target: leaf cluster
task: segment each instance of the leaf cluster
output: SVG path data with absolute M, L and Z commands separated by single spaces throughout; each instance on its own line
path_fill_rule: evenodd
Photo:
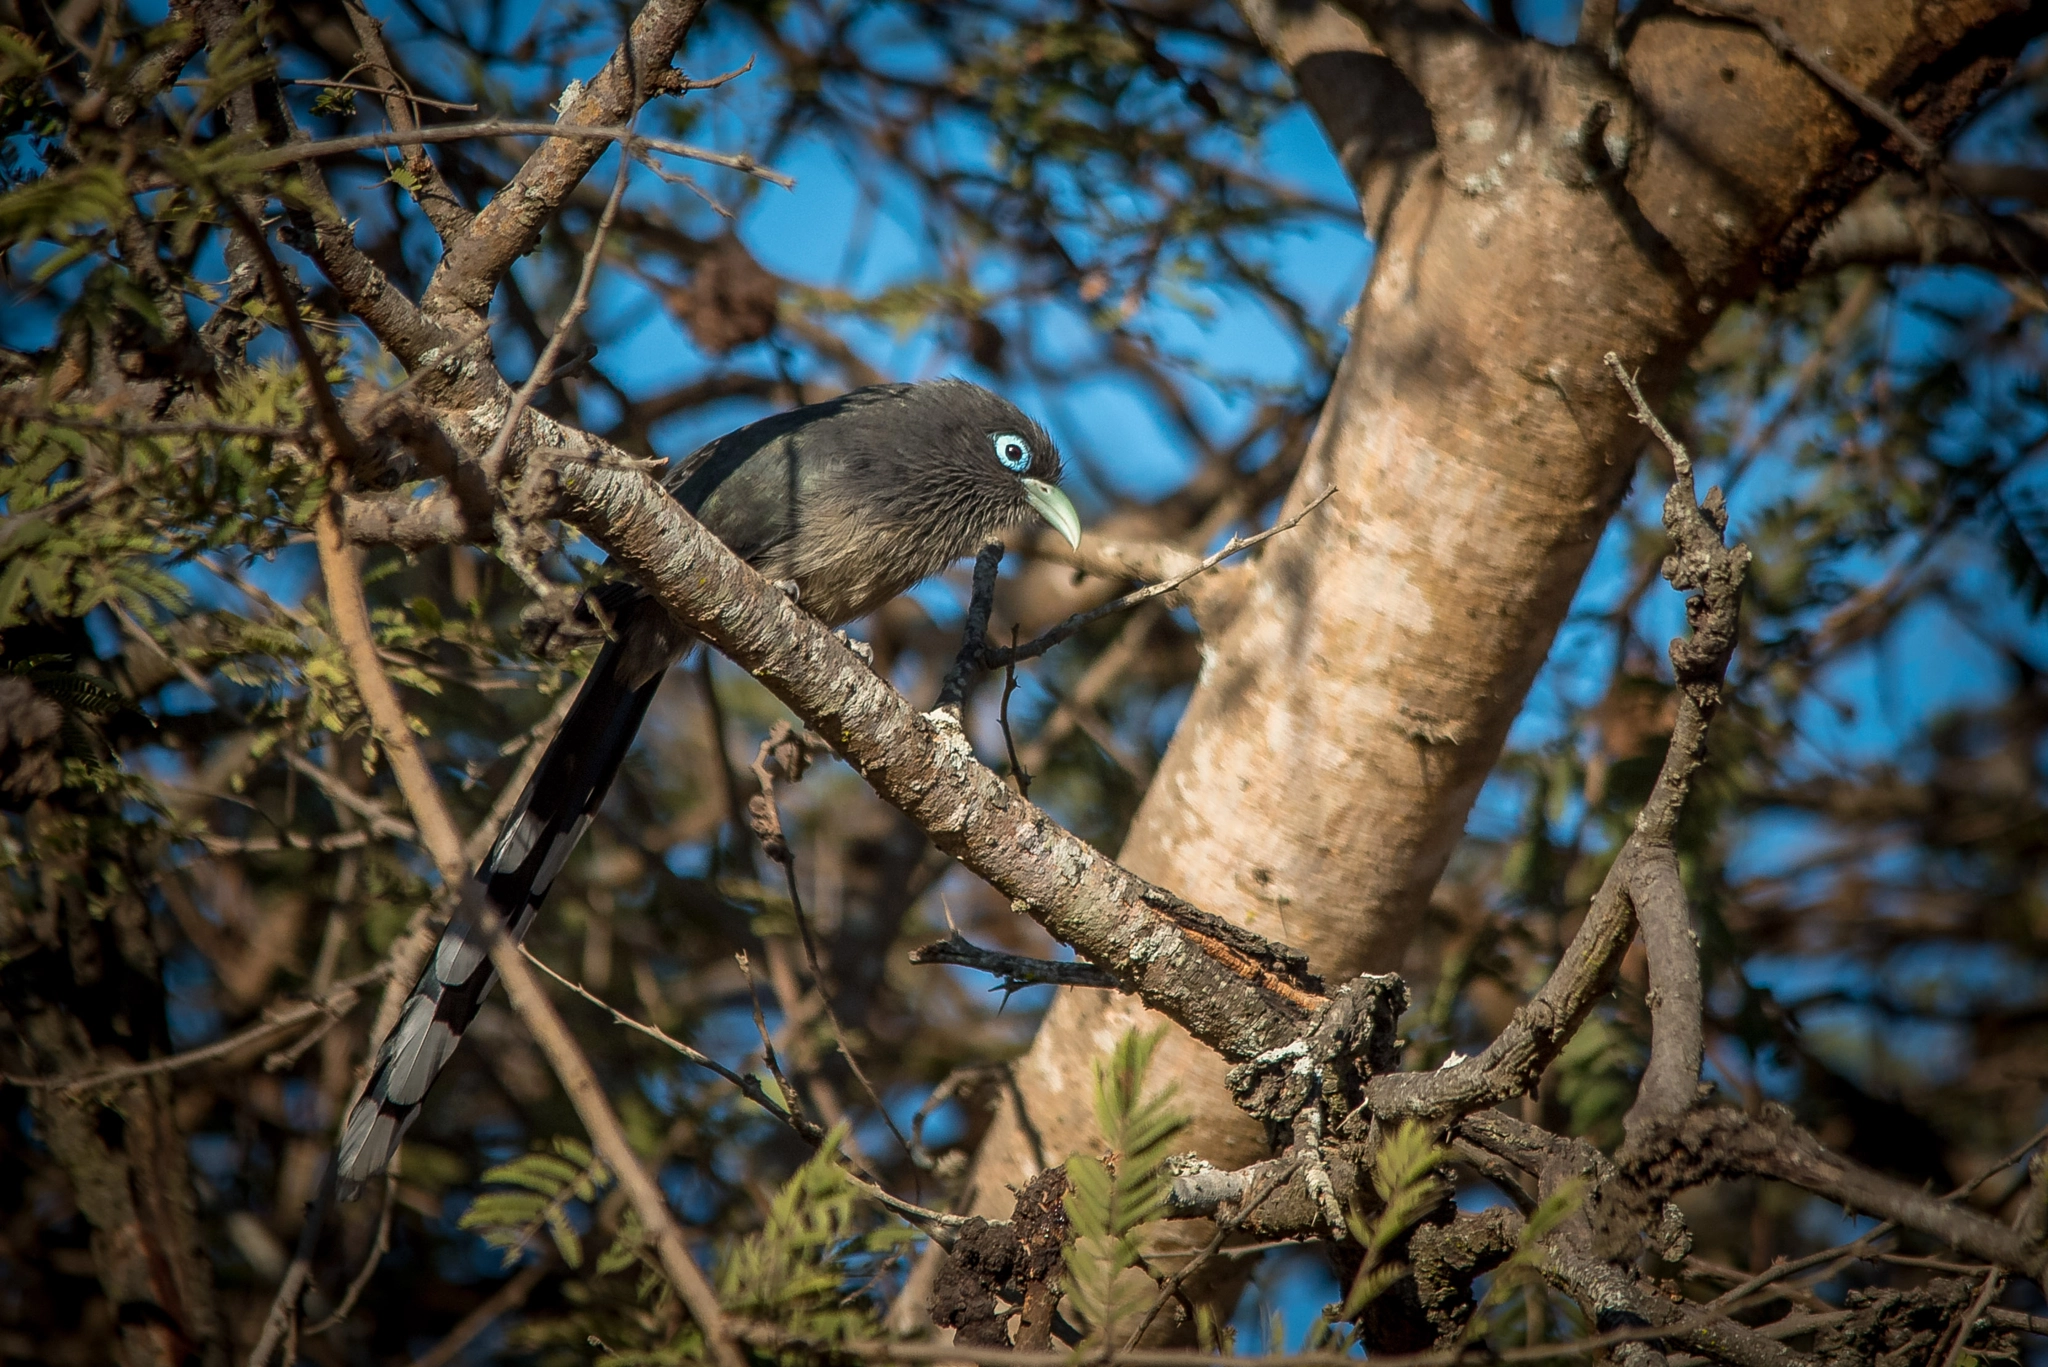
M 1147 1094 L 1147 1073 L 1164 1030 L 1125 1032 L 1108 1058 L 1097 1062 L 1093 1107 L 1105 1149 L 1103 1156 L 1073 1155 L 1065 1165 L 1069 1184 L 1063 1203 L 1074 1237 L 1064 1254 L 1066 1296 L 1091 1340 L 1116 1344 L 1147 1311 L 1156 1292 L 1151 1279 L 1137 1272 L 1143 1257 L 1135 1236 L 1140 1227 L 1163 1216 L 1173 1177 L 1168 1161 L 1171 1144 L 1188 1122 L 1176 1105 L 1172 1086 Z
M 557 1135 L 547 1146 L 485 1171 L 481 1180 L 495 1189 L 478 1194 L 458 1220 L 458 1227 L 478 1232 L 488 1245 L 503 1250 L 505 1266 L 515 1265 L 544 1230 L 551 1238 L 563 1264 L 572 1269 L 582 1266 L 583 1243 L 572 1216 L 572 1205 L 589 1206 L 613 1180 L 610 1168 L 581 1141 Z
M 1379 1200 L 1379 1210 L 1368 1217 L 1355 1207 L 1346 1212 L 1347 1226 L 1364 1253 L 1361 1265 L 1343 1302 L 1339 1319 L 1352 1320 L 1411 1271 L 1405 1262 L 1389 1256 L 1396 1245 L 1451 1189 L 1436 1173 L 1450 1156 L 1426 1124 L 1409 1118 L 1381 1139 L 1373 1164 L 1372 1183 Z

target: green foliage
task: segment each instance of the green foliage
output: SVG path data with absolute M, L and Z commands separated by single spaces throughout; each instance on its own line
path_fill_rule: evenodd
M 1622 1118 L 1633 1101 L 1637 1082 L 1647 1059 L 1640 1037 L 1617 1026 L 1606 1012 L 1596 1012 L 1588 1017 L 1558 1056 L 1555 1064 L 1556 1098 L 1568 1114 L 1569 1133 L 1587 1137 L 1605 1146 L 1620 1142 Z
M 837 1156 L 846 1130 L 837 1128 L 773 1195 L 761 1226 L 726 1246 L 713 1279 L 722 1305 L 733 1317 L 776 1326 L 807 1343 L 838 1343 L 879 1333 L 875 1303 L 863 1291 L 873 1261 L 902 1247 L 911 1234 L 900 1227 L 869 1228 L 863 1213 L 863 1197 L 839 1166 Z M 695 1325 L 674 1319 L 669 1289 L 638 1217 L 628 1208 L 584 1279 L 564 1288 L 573 1313 L 529 1321 L 514 1336 L 520 1347 L 546 1349 L 581 1348 L 593 1338 L 606 1344 L 611 1354 L 606 1361 L 668 1365 L 702 1360 L 704 1346 Z M 816 1360 L 809 1349 L 768 1356 L 793 1363 Z M 535 1215 L 529 1212 L 511 1233 L 535 1229 Z M 559 1171 L 545 1176 L 559 1185 Z
M 505 1266 L 513 1266 L 543 1230 L 551 1236 L 564 1264 L 573 1269 L 582 1266 L 583 1247 L 568 1210 L 573 1202 L 588 1204 L 613 1180 L 609 1167 L 580 1141 L 558 1135 L 545 1150 L 538 1150 L 484 1172 L 482 1181 L 499 1189 L 479 1193 L 458 1221 L 460 1228 L 478 1231 L 487 1244 L 504 1250 Z
M 1171 1143 L 1186 1124 L 1186 1116 L 1175 1108 L 1173 1087 L 1146 1096 L 1147 1071 L 1163 1031 L 1127 1032 L 1096 1070 L 1094 1108 L 1106 1152 L 1101 1158 L 1075 1154 L 1066 1164 L 1069 1188 L 1063 1203 L 1074 1237 L 1065 1254 L 1065 1290 L 1091 1341 L 1118 1345 L 1148 1310 L 1156 1292 L 1149 1278 L 1135 1271 L 1142 1260 L 1134 1232 L 1163 1215 L 1173 1176 L 1167 1164 Z
M 293 526 L 304 526 L 326 486 L 296 448 L 271 436 L 204 431 L 208 424 L 292 432 L 304 423 L 302 382 L 297 369 L 266 365 L 247 369 L 208 402 L 190 401 L 169 417 L 194 429 L 189 435 L 122 432 L 84 405 L 53 404 L 36 420 L 0 416 L 0 495 L 11 514 L 0 545 L 0 629 L 20 621 L 33 610 L 60 617 L 78 617 L 103 604 L 117 604 L 143 619 L 184 610 L 189 594 L 166 569 L 179 558 L 235 547 L 262 554 L 283 546 Z
M 779 1325 L 805 1340 L 837 1343 L 875 1330 L 873 1308 L 865 1299 L 847 1295 L 860 1257 L 895 1244 L 907 1230 L 863 1235 L 859 1218 L 860 1196 L 836 1158 L 845 1139 L 845 1126 L 835 1128 L 775 1195 L 762 1228 L 741 1238 L 727 1253 L 717 1278 L 721 1301 L 733 1315 Z
M 1449 1190 L 1434 1174 L 1450 1154 L 1436 1142 L 1430 1127 L 1412 1118 L 1381 1138 L 1371 1178 L 1380 1202 L 1379 1212 L 1367 1219 L 1355 1209 L 1347 1212 L 1347 1225 L 1364 1252 L 1362 1264 L 1342 1305 L 1340 1318 L 1353 1319 L 1410 1272 L 1406 1263 L 1386 1257 L 1390 1250 Z

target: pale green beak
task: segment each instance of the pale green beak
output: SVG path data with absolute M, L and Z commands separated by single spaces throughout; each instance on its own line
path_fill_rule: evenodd
M 1025 490 L 1028 503 L 1056 531 L 1078 550 L 1081 527 L 1077 511 L 1068 496 L 1055 486 L 1040 480 L 1027 478 L 1020 481 Z

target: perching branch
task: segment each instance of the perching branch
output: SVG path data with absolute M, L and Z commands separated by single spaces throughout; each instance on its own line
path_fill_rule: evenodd
M 958 721 L 964 705 L 968 685 L 987 646 L 987 628 L 993 605 L 994 586 L 1005 548 L 1000 543 L 991 543 L 981 549 L 976 558 L 969 604 L 963 626 L 962 641 L 955 660 L 943 680 L 934 708 L 949 713 Z
M 654 152 L 707 163 L 746 174 L 788 190 L 796 184 L 794 178 L 760 164 L 745 153 L 725 153 L 677 140 L 635 132 L 630 126 L 565 124 L 534 120 L 489 119 L 307 141 L 229 161 L 229 169 L 256 171 L 274 169 L 312 159 L 334 157 L 367 150 L 511 137 L 540 137 L 594 144 L 619 143 L 633 160 Z
M 909 961 L 917 965 L 942 964 L 971 968 L 999 978 L 998 988 L 1010 992 L 1027 986 L 1047 985 L 1114 989 L 1120 986 L 1116 977 L 1090 963 L 1045 960 L 988 949 L 972 943 L 955 931 L 948 938 L 910 950 Z
M 932 835 L 936 844 L 1024 906 L 1052 932 L 1228 1058 L 1245 1060 L 1294 1038 L 1309 1014 L 1324 1004 L 1320 986 L 1296 954 L 1237 928 L 1130 874 L 1064 829 L 981 764 L 949 714 L 921 714 L 815 619 L 806 615 L 680 508 L 659 485 L 636 470 L 574 459 L 566 451 L 551 464 L 563 515 L 610 552 L 682 623 L 732 657 L 799 714 L 886 798 Z M 580 433 L 578 445 L 595 456 L 608 447 Z

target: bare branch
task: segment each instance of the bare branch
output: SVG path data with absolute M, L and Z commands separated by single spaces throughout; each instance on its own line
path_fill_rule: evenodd
M 71 1078 L 5 1075 L 7 1084 L 21 1087 L 55 1089 L 74 1094 L 158 1074 L 174 1072 L 240 1054 L 314 1022 L 323 1022 L 343 1016 L 355 1006 L 363 988 L 388 978 L 391 968 L 389 962 L 338 983 L 319 996 L 266 1012 L 265 1018 L 231 1035 L 184 1052 Z
M 1096 621 L 1171 592 L 1230 558 L 1293 528 L 1336 493 L 1334 486 L 1313 497 L 1292 517 L 1250 537 L 1233 537 L 1226 545 L 1183 572 L 1073 616 L 1021 646 L 990 647 L 981 652 L 984 663 L 991 668 L 1038 657 Z
M 987 647 L 986 638 L 996 578 L 1005 549 L 1001 543 L 991 543 L 981 549 L 976 558 L 969 604 L 963 627 L 962 641 L 954 662 L 945 677 L 934 705 L 936 710 L 950 713 L 956 722 L 960 719 L 968 685 Z
M 1121 986 L 1115 976 L 1089 963 L 1043 960 L 985 948 L 972 943 L 955 931 L 948 938 L 910 950 L 909 961 L 917 965 L 938 964 L 963 966 L 999 977 L 998 989 L 1010 992 L 1026 986 L 1045 985 L 1116 989 Z
M 412 1361 L 410 1367 L 444 1367 L 455 1360 L 467 1346 L 501 1316 L 521 1306 L 544 1278 L 557 1268 L 551 1244 L 541 1255 L 530 1262 L 488 1298 L 460 1320 L 447 1334 L 427 1352 Z
M 769 1096 L 756 1078 L 734 1072 L 714 1059 L 657 1027 L 629 1017 L 579 983 L 569 980 L 522 944 L 520 951 L 532 964 L 560 985 L 589 1003 L 607 1012 L 615 1023 L 652 1039 L 694 1064 L 714 1073 L 735 1087 L 750 1100 L 812 1144 L 818 1141 L 822 1133 L 810 1120 L 789 1111 Z
M 344 1323 L 350 1315 L 390 1247 L 391 1229 L 396 1207 L 396 1190 L 399 1173 L 399 1162 L 395 1157 L 386 1172 L 375 1235 L 358 1273 L 350 1282 L 341 1301 L 330 1314 L 303 1331 L 308 1336 L 318 1336 Z M 294 1355 L 288 1351 L 285 1356 L 286 1367 L 297 1367 Z
M 479 214 L 467 232 L 449 246 L 420 304 L 427 315 L 484 314 L 505 271 L 538 242 L 541 230 L 602 153 L 607 142 L 551 135 Z M 639 102 L 654 94 L 704 0 L 649 0 L 634 18 L 625 40 L 598 74 L 567 104 L 550 133 L 581 127 L 620 127 L 635 113 Z
M 365 86 L 314 80 L 294 81 L 300 85 L 319 85 L 368 91 L 383 96 L 386 116 L 394 130 L 404 133 L 418 130 L 417 105 L 473 112 L 476 107 L 425 99 L 403 88 L 385 43 L 381 24 L 356 0 L 349 0 L 345 8 L 359 46 L 361 61 L 358 70 L 367 69 L 377 85 Z M 417 147 L 403 159 L 415 182 L 414 197 L 444 245 L 464 234 L 474 217 L 458 200 L 423 146 Z
M 1756 1119 L 1730 1109 L 1699 1111 L 1632 1137 L 1622 1173 L 1645 1200 L 1666 1199 L 1677 1192 L 1721 1177 L 1768 1176 L 1812 1191 L 1842 1205 L 1916 1229 L 1989 1264 L 2030 1277 L 2042 1275 L 2045 1251 L 2003 1224 L 1958 1201 L 1941 1199 L 1833 1152 L 1799 1126 L 1783 1108 L 1771 1105 Z
M 289 81 L 289 85 L 343 90 L 379 95 L 404 107 L 425 107 L 458 112 L 476 113 L 478 104 L 452 102 L 419 95 L 409 90 L 402 90 L 394 86 L 365 84 L 343 80 L 295 78 Z M 179 84 L 203 85 L 205 82 L 179 82 Z
M 552 455 L 565 516 L 607 549 L 684 624 L 729 655 L 802 716 L 885 797 L 932 835 L 936 843 L 1025 907 L 1058 938 L 1117 976 L 1144 998 L 1230 1059 L 1248 1059 L 1294 1038 L 1306 1016 L 1325 1001 L 1297 955 L 1196 909 L 1171 893 L 1136 878 L 1079 840 L 981 764 L 948 713 L 920 714 L 817 621 L 806 616 L 685 512 L 659 486 L 636 470 L 578 460 L 579 449 L 600 456 L 605 444 L 582 434 Z

